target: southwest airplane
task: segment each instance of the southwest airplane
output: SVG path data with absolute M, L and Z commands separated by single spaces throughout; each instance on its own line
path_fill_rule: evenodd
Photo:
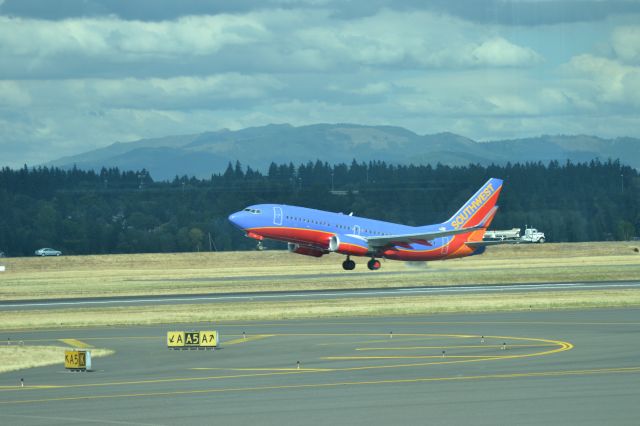
M 504 181 L 492 177 L 447 221 L 437 224 L 415 227 L 324 211 L 287 205 L 271 204 L 252 205 L 229 216 L 229 220 L 249 237 L 260 241 L 267 239 L 287 242 L 289 251 L 307 256 L 320 257 L 333 251 L 347 256 L 342 265 L 345 270 L 353 270 L 356 265 L 351 256 L 370 257 L 367 265 L 370 270 L 378 270 L 381 265 L 379 258 L 408 261 L 419 261 L 449 259 L 481 254 L 485 251 L 487 244 L 483 242 L 483 237 L 497 210 L 496 204 Z

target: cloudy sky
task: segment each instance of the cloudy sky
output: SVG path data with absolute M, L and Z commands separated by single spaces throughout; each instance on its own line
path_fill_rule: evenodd
M 273 123 L 310 124 L 319 122 L 400 125 L 421 134 L 450 131 L 479 140 L 515 138 L 544 134 L 591 134 L 605 137 L 628 136 L 640 137 L 640 0 L 435 0 L 431 1 L 353 0 L 0 0 L 0 166 L 32 165 L 121 141 L 229 128 L 236 129 Z

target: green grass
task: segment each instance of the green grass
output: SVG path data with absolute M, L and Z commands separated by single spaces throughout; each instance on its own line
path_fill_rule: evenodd
M 342 256 L 333 254 L 319 259 L 280 251 L 84 256 L 67 256 L 52 258 L 12 258 L 2 259 L 8 270 L 0 275 L 0 300 L 36 299 L 70 297 L 90 297 L 125 295 L 157 295 L 162 294 L 291 290 L 314 290 L 344 288 L 376 288 L 405 286 L 585 281 L 637 279 L 640 274 L 640 255 L 633 250 L 636 246 L 629 243 L 598 243 L 523 245 L 490 247 L 485 255 L 418 265 L 392 261 L 383 262 L 382 271 L 395 272 L 392 276 L 366 270 L 365 258 L 357 258 L 358 266 L 355 272 L 366 272 L 365 276 L 341 269 Z M 244 277 L 262 277 L 258 280 L 248 280 Z

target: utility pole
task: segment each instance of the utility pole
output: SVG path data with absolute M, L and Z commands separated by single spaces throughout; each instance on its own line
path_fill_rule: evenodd
M 216 252 L 217 251 L 217 247 L 215 246 L 215 242 L 213 240 L 210 231 L 208 234 L 209 241 L 210 251 L 213 251 L 214 248 Z

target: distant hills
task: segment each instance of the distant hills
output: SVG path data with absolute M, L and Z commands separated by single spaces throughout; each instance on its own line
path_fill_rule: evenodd
M 106 147 L 73 156 L 60 158 L 47 164 L 64 168 L 99 169 L 103 167 L 118 167 L 122 170 L 147 169 L 155 180 L 167 180 L 179 175 L 206 177 L 224 171 L 229 163 L 238 161 L 255 169 L 266 171 L 271 162 L 300 164 L 319 159 L 330 164 L 383 160 L 388 163 L 465 165 L 471 163 L 483 164 L 536 161 L 547 162 L 551 160 L 580 162 L 595 159 L 619 159 L 627 165 L 640 169 L 640 139 L 630 138 L 605 139 L 586 135 L 567 136 L 561 135 L 521 139 L 480 142 L 452 133 L 419 135 L 401 127 L 345 124 L 320 124 L 296 127 L 286 124 L 273 124 L 234 131 L 223 130 L 198 134 L 173 136 L 122 143 L 118 142 Z

